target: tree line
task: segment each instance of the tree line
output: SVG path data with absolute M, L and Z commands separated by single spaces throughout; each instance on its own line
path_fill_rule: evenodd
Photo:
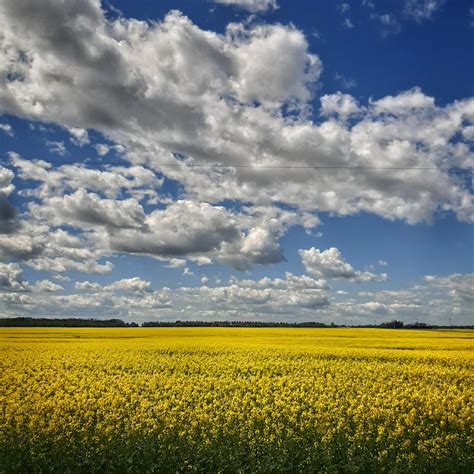
M 95 319 L 71 318 L 64 319 L 60 318 L 42 318 L 19 317 L 15 318 L 0 318 L 0 327 L 72 327 L 76 328 L 83 327 L 100 327 L 104 328 L 111 327 L 146 327 L 150 328 L 155 327 L 255 327 L 270 328 L 285 327 L 308 328 L 333 328 L 354 327 L 354 326 L 332 324 L 327 324 L 320 322 L 274 322 L 252 321 L 184 321 L 178 320 L 173 322 L 159 321 L 144 322 L 140 325 L 134 322 L 125 322 L 119 319 L 109 319 L 105 320 Z M 401 321 L 394 320 L 378 324 L 358 325 L 355 327 L 367 328 L 402 329 L 446 329 L 452 326 L 430 325 L 418 322 L 414 323 L 404 323 Z M 453 326 L 460 329 L 474 329 L 472 325 Z
M 0 327 L 140 327 L 136 322 L 129 323 L 118 319 L 99 320 L 95 319 L 69 318 L 65 319 L 53 318 L 39 318 L 20 317 L 16 318 L 0 318 Z

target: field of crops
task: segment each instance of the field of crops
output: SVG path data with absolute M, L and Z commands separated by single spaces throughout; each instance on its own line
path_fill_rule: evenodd
M 207 328 L 53 329 L 0 329 L 1 397 L 0 472 L 284 472 L 473 472 L 473 331 L 416 331 L 369 329 L 247 329 Z

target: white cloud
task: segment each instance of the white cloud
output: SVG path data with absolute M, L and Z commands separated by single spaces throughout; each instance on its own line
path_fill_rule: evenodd
M 62 273 L 71 270 L 92 273 L 109 273 L 113 267 L 112 263 L 107 261 L 103 264 L 99 261 L 104 255 L 103 251 L 98 247 L 93 233 L 83 233 L 78 236 L 74 236 L 61 229 L 53 230 L 48 225 L 40 224 L 27 220 L 21 220 L 20 232 L 14 232 L 7 235 L 0 235 L 0 258 L 5 259 L 15 258 L 23 260 L 25 264 L 37 270 L 56 272 Z
M 387 96 L 376 101 L 372 101 L 371 105 L 375 114 L 386 113 L 396 115 L 401 115 L 415 112 L 418 110 L 428 109 L 434 110 L 435 107 L 434 98 L 427 96 L 417 87 L 394 96 Z
M 140 230 L 122 229 L 109 235 L 111 249 L 121 252 L 144 254 L 161 257 L 205 253 L 219 250 L 224 242 L 231 242 L 240 238 L 237 221 L 222 207 L 212 206 L 206 203 L 199 203 L 181 200 L 173 203 L 164 210 L 156 210 L 147 215 L 144 228 Z
M 388 278 L 386 274 L 376 274 L 366 271 L 357 271 L 347 262 L 343 258 L 342 254 L 338 249 L 333 247 L 324 251 L 313 247 L 307 250 L 300 250 L 298 251 L 302 259 L 303 264 L 308 272 L 320 278 L 331 279 L 343 279 L 360 282 L 377 281 L 384 281 Z
M 79 190 L 72 194 L 60 197 L 56 196 L 44 199 L 41 205 L 30 203 L 30 212 L 37 217 L 45 220 L 55 226 L 62 225 L 72 225 L 79 227 L 87 228 L 101 226 L 105 226 L 109 228 L 143 228 L 144 224 L 145 216 L 143 209 L 134 198 L 120 200 L 102 199 L 97 195 L 83 190 Z
M 150 281 L 145 281 L 138 277 L 134 277 L 127 279 L 122 279 L 111 284 L 106 287 L 106 289 L 115 290 L 123 290 L 129 292 L 138 292 L 138 293 L 151 291 L 150 286 Z
M 470 125 L 470 126 L 465 127 L 462 132 L 463 135 L 467 140 L 474 141 L 474 125 Z
M 250 313 L 262 313 L 275 314 L 289 312 L 293 312 L 297 307 L 301 310 L 307 309 L 314 310 L 324 308 L 330 304 L 327 295 L 324 291 L 318 289 L 314 290 L 304 290 L 297 292 L 286 289 L 258 289 L 246 287 L 242 287 L 237 284 L 231 284 L 226 287 L 217 287 L 213 288 L 203 287 L 196 289 L 188 289 L 187 292 L 192 293 L 197 292 L 202 301 L 206 301 L 212 305 L 212 308 L 223 310 L 239 310 L 243 312 L 247 309 Z
M 203 256 L 191 256 L 189 259 L 195 263 L 200 266 L 206 265 L 210 265 L 212 262 L 212 261 L 209 257 Z
M 444 4 L 446 0 L 405 0 L 404 13 L 407 17 L 420 23 L 426 20 L 431 20 L 433 16 Z
M 75 282 L 75 289 L 79 291 L 83 291 L 94 292 L 100 291 L 102 289 L 102 285 L 98 284 L 100 283 L 85 281 L 79 281 Z
M 237 97 L 246 102 L 259 101 L 264 103 L 277 104 L 294 99 L 306 102 L 311 96 L 310 84 L 319 78 L 322 71 L 322 63 L 316 55 L 308 54 L 308 44 L 303 34 L 298 29 L 277 25 L 259 25 L 249 32 L 242 28 L 237 28 L 232 32 L 236 46 L 235 51 L 237 74 L 233 84 Z
M 78 260 L 62 257 L 39 257 L 28 261 L 27 260 L 27 265 L 36 270 L 55 272 L 61 273 L 73 270 L 86 273 L 93 273 L 102 274 L 111 272 L 113 268 L 113 264 L 108 261 L 103 264 L 91 259 Z
M 50 152 L 53 153 L 57 154 L 60 156 L 65 156 L 67 153 L 66 146 L 65 148 L 64 142 L 60 141 L 46 141 L 46 143 L 48 147 Z
M 186 266 L 186 261 L 187 260 L 183 259 L 174 258 L 169 260 L 168 265 L 169 267 L 174 268 L 184 269 Z
M 32 229 L 22 227 L 20 236 L 15 233 L 7 232 L 0 233 L 0 257 L 4 259 L 15 258 L 23 260 L 27 260 L 35 257 L 42 253 L 46 244 L 41 235 L 36 234 L 33 232 L 27 232 Z M 3 234 L 11 234 L 9 235 L 1 235 Z
M 469 99 L 442 107 L 425 107 L 434 101 L 416 90 L 374 101 L 352 126 L 330 120 L 315 125 L 304 117 L 321 70 L 320 60 L 309 52 L 304 35 L 295 28 L 278 25 L 232 25 L 224 35 L 203 31 L 177 12 L 170 13 L 163 21 L 153 25 L 123 18 L 108 22 L 95 4 L 45 2 L 42 21 L 35 21 L 36 9 L 26 15 L 19 4 L 7 0 L 1 9 L 8 51 L 26 50 L 35 61 L 19 63 L 9 56 L 3 58 L 12 74 L 16 71 L 25 80 L 7 82 L 0 98 L 0 107 L 3 111 L 83 129 L 94 128 L 128 148 L 128 160 L 153 167 L 181 184 L 187 196 L 210 202 L 232 199 L 255 203 L 282 202 L 301 209 L 353 214 L 362 211 L 374 213 L 391 219 L 426 220 L 440 209 L 455 211 L 460 219 L 469 219 L 470 196 L 459 182 L 446 171 L 442 156 L 455 166 L 466 161 L 469 151 L 454 151 L 454 144 L 472 119 Z M 174 153 L 184 154 L 186 163 L 246 165 L 250 168 L 224 169 L 220 168 L 160 167 L 160 163 L 177 164 Z M 362 167 L 357 171 L 343 168 L 324 172 L 308 169 L 287 170 L 288 166 L 311 166 Z M 376 170 L 380 167 L 429 166 L 435 169 L 428 173 L 422 170 Z M 277 108 L 285 106 L 297 107 L 301 115 L 284 118 Z M 50 74 L 51 69 L 67 76 L 74 71 L 74 87 Z M 65 54 L 68 48 L 86 50 L 90 47 L 96 52 L 95 56 Z M 69 35 L 59 41 L 50 40 L 64 33 L 60 23 L 69 24 Z M 58 18 L 56 24 L 43 21 L 49 17 Z M 355 98 L 345 97 L 350 110 Z M 421 137 L 424 147 L 417 146 Z M 84 21 L 77 21 L 80 12 Z
M 334 94 L 321 96 L 321 112 L 323 116 L 328 116 L 335 114 L 344 119 L 348 118 L 352 115 L 356 115 L 362 112 L 363 110 L 355 99 L 351 95 L 338 92 Z
M 102 157 L 108 154 L 110 150 L 110 146 L 109 146 L 105 144 L 95 144 L 94 147 L 99 155 L 100 156 Z
M 216 3 L 226 5 L 234 6 L 248 11 L 252 13 L 266 12 L 271 9 L 277 9 L 278 5 L 276 0 L 212 0 Z
M 60 285 L 55 283 L 50 281 L 51 280 L 39 280 L 32 286 L 32 290 L 33 292 L 42 293 L 50 293 L 55 292 L 62 291 L 65 289 Z
M 252 261 L 258 263 L 276 263 L 282 261 L 283 257 L 282 250 L 278 243 L 275 242 L 275 237 L 268 229 L 256 227 L 250 230 L 250 231 L 243 241 L 240 249 L 243 255 L 247 257 Z
M 455 302 L 459 303 L 474 304 L 474 274 L 453 274 L 446 277 L 427 275 L 424 280 L 432 286 L 445 290 Z
M 341 302 L 332 306 L 333 311 L 339 311 L 341 315 L 356 316 L 362 320 L 370 322 L 372 315 L 376 316 L 378 322 L 396 319 L 412 323 L 417 321 L 429 324 L 450 325 L 450 318 L 453 324 L 467 325 L 472 323 L 474 315 L 473 306 L 473 300 L 474 274 L 453 274 L 446 276 L 429 275 L 424 278 L 424 284 L 420 284 L 407 288 L 396 290 L 360 293 L 360 296 L 369 300 L 364 302 L 352 301 Z
M 17 315 L 23 315 L 67 317 L 76 316 L 100 318 L 105 317 L 125 317 L 132 316 L 138 319 L 142 316 L 149 319 L 157 315 L 157 311 L 172 307 L 171 292 L 166 288 L 155 290 L 150 290 L 150 283 L 135 277 L 114 282 L 106 286 L 86 281 L 82 282 L 76 282 L 75 288 L 80 293 L 70 294 L 62 294 L 62 287 L 51 282 L 45 281 L 38 282 L 32 289 L 35 293 L 34 298 L 21 298 L 12 293 L 0 293 L 0 314 Z
M 66 193 L 72 191 L 82 191 L 86 190 L 104 194 L 107 198 L 116 198 L 125 193 L 140 200 L 145 196 L 155 197 L 164 180 L 158 178 L 152 170 L 139 166 L 124 167 L 120 166 L 109 166 L 104 170 L 86 168 L 80 165 L 65 165 L 53 168 L 50 163 L 39 160 L 25 160 L 15 153 L 10 153 L 11 162 L 19 171 L 18 176 L 25 180 L 32 180 L 40 183 L 36 189 L 25 191 L 26 195 L 43 199 L 52 196 L 62 197 Z
M 4 193 L 5 195 L 9 195 L 15 188 L 13 184 L 12 185 L 12 181 L 15 175 L 14 174 L 11 170 L 2 166 L 0 166 L 0 192 Z
M 84 129 L 74 127 L 70 127 L 69 132 L 71 136 L 71 140 L 75 145 L 79 146 L 83 146 L 89 144 L 90 142 L 88 131 Z
M 277 241 L 285 225 L 283 216 L 280 221 L 265 220 L 259 212 L 255 215 L 244 213 L 234 213 L 220 206 L 186 200 L 180 200 L 169 204 L 164 210 L 155 210 L 146 216 L 143 226 L 139 229 L 118 229 L 103 235 L 104 245 L 113 251 L 148 255 L 163 259 L 169 259 L 170 266 L 184 269 L 186 265 L 183 256 L 200 265 L 207 265 L 215 259 L 229 264 L 240 270 L 244 270 L 255 264 L 277 263 L 284 259 L 282 251 Z M 248 211 L 256 212 L 253 208 Z
M 26 291 L 28 288 L 28 282 L 21 281 L 22 268 L 18 264 L 14 263 L 4 263 L 0 262 L 0 289 L 10 291 Z
M 0 131 L 4 132 L 7 135 L 11 137 L 15 136 L 14 135 L 13 130 L 10 124 L 6 123 L 0 123 Z
M 343 290 L 336 290 L 337 300 L 331 297 L 331 290 L 323 279 L 316 280 L 306 275 L 297 275 L 287 272 L 283 278 L 262 278 L 258 280 L 232 278 L 227 286 L 207 287 L 207 277 L 202 277 L 201 286 L 176 288 L 172 292 L 168 287 L 153 288 L 151 283 L 136 277 L 114 281 L 106 285 L 87 281 L 75 282 L 76 294 L 68 294 L 51 282 L 43 281 L 31 287 L 28 283 L 21 280 L 21 268 L 16 264 L 0 264 L 2 290 L 0 294 L 0 314 L 43 316 L 121 317 L 141 321 L 160 319 L 226 319 L 231 320 L 254 319 L 307 321 L 316 319 L 323 322 L 363 324 L 399 319 L 408 322 L 420 321 L 430 324 L 449 324 L 449 317 L 456 324 L 473 324 L 472 296 L 473 274 L 456 274 L 445 276 L 426 276 L 424 284 L 396 290 L 371 292 L 360 292 L 358 296 Z M 33 290 L 34 298 L 27 294 Z M 342 270 L 347 273 L 347 266 Z
M 257 288 L 274 288 L 279 289 L 284 288 L 295 291 L 308 289 L 313 290 L 315 289 L 320 290 L 328 290 L 329 288 L 326 280 L 320 279 L 316 280 L 306 275 L 297 276 L 287 271 L 284 279 L 278 278 L 270 279 L 272 278 L 265 277 L 259 280 L 243 280 L 231 279 L 231 282 L 237 284 L 242 287 Z
M 133 167 L 110 167 L 101 171 L 74 165 L 55 167 L 39 160 L 23 159 L 12 153 L 11 159 L 25 185 L 20 196 L 33 201 L 21 218 L 21 230 L 13 235 L 0 235 L 0 252 L 4 258 L 14 256 L 39 269 L 108 272 L 113 264 L 102 260 L 115 252 L 144 254 L 167 260 L 184 256 L 198 263 L 226 262 L 240 269 L 284 259 L 278 241 L 291 225 L 315 226 L 315 212 L 327 212 L 345 215 L 366 212 L 411 223 L 428 220 L 439 211 L 453 211 L 459 220 L 474 221 L 472 194 L 448 168 L 472 166 L 473 159 L 469 139 L 474 120 L 474 99 L 465 99 L 440 107 L 418 88 L 359 104 L 352 95 L 336 93 L 321 98 L 323 117 L 311 122 L 311 101 L 317 93 L 322 66 L 319 57 L 310 51 L 305 35 L 294 26 L 243 23 L 230 25 L 223 34 L 202 30 L 179 12 L 171 12 L 161 21 L 151 23 L 125 18 L 107 19 L 96 1 L 44 0 L 39 8 L 36 2 L 6 0 L 0 4 L 0 44 L 0 111 L 22 117 L 61 125 L 79 145 L 91 142 L 87 130 L 97 130 L 117 146 Z M 73 247 L 49 241 L 49 233 L 71 225 L 81 241 Z M 161 195 L 163 180 L 155 175 L 161 172 L 179 185 L 180 202 Z M 232 211 L 220 205 L 225 199 L 246 204 L 246 209 Z M 2 168 L 0 180 L 12 192 L 11 178 Z M 378 18 L 386 27 L 394 19 Z M 96 144 L 99 153 L 107 152 Z

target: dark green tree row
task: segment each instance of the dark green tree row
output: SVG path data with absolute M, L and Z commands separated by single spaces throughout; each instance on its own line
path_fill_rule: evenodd
M 95 319 L 70 318 L 66 319 L 32 318 L 23 318 L 6 318 L 0 319 L 0 327 L 138 327 L 138 323 L 127 323 L 119 319 L 100 320 Z
M 125 322 L 119 319 L 110 319 L 106 320 L 74 318 L 63 319 L 57 318 L 41 318 L 19 317 L 17 318 L 0 318 L 0 327 L 108 327 L 139 327 L 139 324 L 132 322 Z M 157 321 L 141 323 L 141 327 L 258 327 L 268 328 L 273 327 L 322 328 L 335 327 L 348 327 L 345 325 L 337 325 L 333 323 L 329 325 L 319 322 L 298 322 L 300 323 L 282 322 L 242 321 L 182 321 L 178 320 L 173 322 Z M 429 325 L 419 322 L 406 324 L 401 321 L 393 320 L 388 322 L 384 322 L 377 325 L 357 325 L 357 327 L 393 329 L 446 329 L 451 326 L 441 326 Z M 469 329 L 474 327 L 474 326 L 452 326 L 461 329 Z

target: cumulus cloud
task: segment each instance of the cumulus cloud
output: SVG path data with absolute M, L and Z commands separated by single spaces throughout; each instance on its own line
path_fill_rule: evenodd
M 348 118 L 352 115 L 358 115 L 362 110 L 357 101 L 350 95 L 339 92 L 333 94 L 321 96 L 321 113 L 326 116 L 329 116 L 335 114 L 344 119 Z
M 278 263 L 284 260 L 283 252 L 280 246 L 277 242 L 277 236 L 268 229 L 259 227 L 255 227 L 243 238 L 239 246 L 234 249 L 227 247 L 227 252 L 223 255 L 221 259 L 239 269 L 245 269 L 255 264 L 265 264 Z
M 312 96 L 309 87 L 318 78 L 322 71 L 322 63 L 316 55 L 308 54 L 308 44 L 303 34 L 298 30 L 280 25 L 260 25 L 249 31 L 235 28 L 232 33 L 237 45 L 235 52 L 236 65 L 238 74 L 233 83 L 238 98 L 245 102 L 259 101 L 265 103 L 280 103 L 293 99 L 306 101 Z
M 88 131 L 84 129 L 74 127 L 70 127 L 69 132 L 71 136 L 71 141 L 78 146 L 83 146 L 89 144 L 90 142 Z
M 95 292 L 100 291 L 103 287 L 99 283 L 86 281 L 79 281 L 75 282 L 75 289 L 79 291 L 84 291 Z
M 64 289 L 61 285 L 55 283 L 50 281 L 51 280 L 39 280 L 32 286 L 32 290 L 33 292 L 44 293 L 51 293 L 61 291 L 65 290 Z
M 183 297 L 195 302 L 199 302 L 200 307 L 211 305 L 214 309 L 233 312 L 240 309 L 243 314 L 246 310 L 251 314 L 294 314 L 300 310 L 303 314 L 311 314 L 311 311 L 327 308 L 330 304 L 328 293 L 329 288 L 325 281 L 313 279 L 305 275 L 297 276 L 287 271 L 285 278 L 278 278 L 272 279 L 267 277 L 257 280 L 231 278 L 227 286 L 219 286 L 211 288 L 204 286 L 196 288 L 182 288 Z
M 5 195 L 9 195 L 15 188 L 13 184 L 12 185 L 12 181 L 14 177 L 14 173 L 9 169 L 2 166 L 0 166 L 0 192 L 1 192 Z
M 201 282 L 202 286 L 176 288 L 172 291 L 167 287 L 156 288 L 149 282 L 137 277 L 121 279 L 105 285 L 89 281 L 79 281 L 75 283 L 76 294 L 69 294 L 60 287 L 46 280 L 41 281 L 32 286 L 21 279 L 21 267 L 16 264 L 0 264 L 0 314 L 13 315 L 103 317 L 124 317 L 138 321 L 160 319 L 225 319 L 232 320 L 253 319 L 306 321 L 314 319 L 328 323 L 333 321 L 339 324 L 370 324 L 396 319 L 408 322 L 420 321 L 430 324 L 449 324 L 449 317 L 457 324 L 470 324 L 474 315 L 472 308 L 473 274 L 454 274 L 446 276 L 427 276 L 422 283 L 403 289 L 353 293 L 337 290 L 338 300 L 331 297 L 331 289 L 324 280 L 288 272 L 281 278 L 264 277 L 259 280 L 231 278 L 227 285 L 207 287 L 208 279 L 204 276 Z M 29 295 L 33 290 L 34 298 Z
M 60 156 L 65 156 L 67 153 L 66 146 L 65 148 L 64 142 L 60 141 L 46 141 L 46 145 L 48 146 L 50 152 L 56 154 Z
M 80 147 L 91 143 L 92 129 L 102 134 L 109 145 L 94 144 L 99 155 L 105 156 L 113 146 L 127 164 L 98 170 L 76 165 L 53 166 L 44 161 L 9 155 L 23 183 L 20 196 L 31 201 L 16 227 L 12 225 L 12 210 L 2 197 L 0 248 L 1 258 L 19 258 L 34 269 L 62 272 L 73 270 L 109 273 L 114 265 L 106 259 L 115 253 L 143 254 L 167 260 L 188 258 L 200 265 L 220 261 L 244 270 L 255 264 L 277 263 L 285 259 L 278 241 L 292 224 L 310 229 L 318 223 L 315 212 L 327 212 L 344 215 L 366 212 L 411 223 L 428 220 L 437 212 L 453 212 L 460 221 L 474 221 L 473 199 L 464 182 L 448 169 L 472 167 L 472 129 L 474 122 L 474 100 L 469 98 L 441 106 L 418 88 L 360 103 L 354 97 L 338 92 L 321 97 L 321 120 L 311 121 L 312 101 L 317 95 L 323 63 L 310 49 L 304 34 L 293 26 L 246 23 L 231 24 L 223 34 L 203 30 L 176 10 L 155 23 L 123 18 L 107 19 L 98 1 L 6 0 L 0 4 L 0 112 L 59 125 L 69 131 L 71 141 Z M 333 277 L 357 280 L 382 279 L 380 275 L 356 271 L 339 256 L 343 276 Z M 14 190 L 11 171 L 0 167 L 0 187 L 6 197 Z M 164 194 L 162 175 L 177 185 L 180 199 L 175 201 Z M 227 201 L 237 203 L 234 211 L 221 205 Z M 388 26 L 390 17 L 379 21 Z
M 31 289 L 35 294 L 35 300 L 23 301 L 23 305 L 20 309 L 18 298 L 6 297 L 0 291 L 0 301 L 8 311 L 18 315 L 34 311 L 36 315 L 78 315 L 87 316 L 93 313 L 95 317 L 106 317 L 111 315 L 129 317 L 139 320 L 153 319 L 159 316 L 176 318 L 184 310 L 192 310 L 198 318 L 213 311 L 219 311 L 221 316 L 234 317 L 243 312 L 250 318 L 266 315 L 294 316 L 299 313 L 308 317 L 329 307 L 330 303 L 327 284 L 304 275 L 299 276 L 287 273 L 284 278 L 262 279 L 257 281 L 232 279 L 227 286 L 207 287 L 208 277 L 202 277 L 202 286 L 178 288 L 172 291 L 165 287 L 153 289 L 151 283 L 138 277 L 128 278 L 114 281 L 106 285 L 88 281 L 79 281 L 75 283 L 76 294 L 66 294 L 64 288 L 47 280 L 37 282 Z M 10 272 L 5 280 L 11 286 L 10 281 L 17 282 L 22 271 L 15 263 L 6 269 Z
M 11 137 L 15 136 L 14 135 L 13 130 L 10 124 L 6 123 L 0 123 L 0 131 Z
M 463 130 L 473 122 L 472 100 L 468 99 L 440 107 L 418 89 L 372 101 L 354 123 L 345 123 L 346 114 L 357 111 L 355 98 L 335 94 L 325 100 L 325 111 L 339 114 L 340 121 L 331 119 L 315 124 L 306 118 L 311 99 L 317 90 L 322 67 L 320 59 L 309 51 L 305 36 L 293 26 L 232 24 L 223 35 L 202 30 L 177 11 L 168 14 L 163 21 L 150 24 L 126 18 L 107 20 L 97 2 L 55 2 L 43 0 L 40 8 L 37 2 L 7 0 L 1 7 L 4 75 L 0 109 L 13 114 L 57 123 L 70 129 L 95 129 L 127 148 L 127 160 L 155 169 L 181 184 L 187 196 L 212 203 L 230 199 L 254 203 L 282 202 L 299 209 L 334 212 L 345 215 L 365 211 L 392 219 L 406 219 L 409 223 L 427 219 L 440 210 L 453 210 L 462 221 L 471 219 L 472 198 L 460 181 L 446 170 L 451 166 L 467 166 L 470 154 L 461 139 Z M 213 164 L 238 164 L 238 168 L 213 168 Z M 280 112 L 286 107 L 298 113 L 287 117 Z M 308 167 L 333 167 L 330 171 L 312 170 Z M 403 168 L 431 167 L 429 172 Z M 189 167 L 195 163 L 210 165 L 206 167 Z M 25 52 L 23 61 L 18 60 L 20 52 Z
M 274 9 L 278 8 L 277 0 L 213 0 L 215 3 L 234 6 L 248 11 L 252 13 L 264 12 L 270 9 Z
M 15 263 L 4 263 L 0 262 L 0 289 L 10 291 L 24 291 L 28 289 L 28 283 L 23 281 L 21 278 L 21 275 L 23 271 L 19 265 Z
M 447 276 L 429 275 L 424 277 L 422 282 L 411 287 L 394 290 L 386 290 L 375 292 L 360 292 L 359 296 L 368 301 L 346 301 L 332 305 L 332 310 L 339 312 L 347 317 L 356 317 L 363 321 L 369 321 L 374 316 L 378 322 L 394 319 L 399 319 L 406 322 L 412 322 L 417 321 L 429 324 L 450 325 L 450 318 L 454 324 L 466 325 L 471 324 L 474 316 L 473 301 L 474 274 L 452 274 Z
M 78 227 L 84 226 L 86 227 L 105 226 L 109 228 L 142 228 L 144 224 L 145 216 L 143 209 L 134 198 L 120 200 L 102 199 L 97 195 L 83 190 L 78 190 L 74 194 L 62 196 L 62 197 L 57 196 L 44 199 L 42 204 L 38 205 L 33 203 L 30 204 L 30 212 L 39 218 L 44 219 L 56 226 L 65 224 L 74 225 Z
M 231 281 L 242 287 L 257 288 L 285 288 L 296 291 L 308 289 L 327 290 L 330 288 L 325 280 L 321 279 L 316 280 L 306 275 L 295 275 L 290 272 L 285 272 L 285 278 L 271 278 L 265 277 L 259 280 L 250 280 L 246 279 L 240 280 L 232 279 Z
M 273 313 L 277 313 L 299 309 L 315 309 L 327 307 L 330 304 L 326 293 L 320 290 L 310 290 L 298 292 L 286 290 L 264 289 L 243 288 L 237 285 L 230 285 L 227 287 L 222 287 L 210 288 L 204 287 L 200 289 L 200 294 L 207 299 L 212 302 L 213 308 L 220 309 L 238 308 L 243 309 L 249 306 L 254 308 L 250 312 Z
M 39 198 L 39 202 L 29 202 L 29 219 L 38 223 L 22 229 L 22 234 L 3 242 L 4 254 L 31 260 L 43 253 L 41 260 L 29 261 L 31 267 L 44 269 L 49 266 L 53 271 L 62 271 L 67 268 L 87 268 L 77 262 L 68 262 L 63 258 L 95 259 L 112 252 L 125 252 L 150 255 L 160 258 L 184 256 L 191 258 L 199 265 L 212 263 L 212 259 L 218 259 L 240 269 L 245 269 L 255 264 L 275 263 L 283 260 L 283 253 L 277 241 L 288 226 L 298 224 L 309 228 L 319 224 L 317 217 L 309 213 L 297 213 L 266 206 L 243 207 L 239 214 L 219 206 L 187 200 L 169 202 L 165 209 L 155 209 L 147 214 L 135 198 L 123 199 L 124 191 L 134 195 L 146 194 L 147 186 L 161 183 L 150 170 L 138 166 L 129 168 L 115 166 L 109 171 L 90 170 L 70 165 L 53 168 L 46 162 L 25 160 L 12 153 L 12 162 L 19 170 L 20 179 L 39 181 L 39 186 L 32 190 L 25 190 L 24 194 Z M 51 234 L 50 227 L 59 227 L 68 225 L 84 231 L 85 240 L 81 242 L 76 238 L 74 243 L 61 229 Z M 87 189 L 93 189 L 118 199 L 105 198 Z M 59 235 L 63 237 L 57 246 L 51 235 Z M 106 271 L 108 267 L 93 265 L 95 271 Z M 85 245 L 94 251 L 84 252 Z M 170 263 L 174 265 L 179 259 L 172 259 Z
M 64 165 L 53 168 L 52 164 L 41 160 L 27 160 L 14 153 L 10 153 L 11 164 L 18 169 L 18 176 L 24 180 L 31 180 L 40 184 L 35 188 L 25 191 L 24 195 L 43 199 L 52 196 L 62 196 L 68 192 L 81 191 L 87 190 L 103 194 L 109 198 L 117 198 L 125 194 L 140 200 L 147 196 L 151 198 L 157 196 L 157 191 L 163 183 L 163 179 L 157 177 L 153 171 L 142 166 L 108 166 L 104 169 L 90 169 L 80 165 Z
M 320 278 L 333 279 L 343 279 L 360 282 L 377 281 L 384 281 L 388 278 L 386 274 L 376 274 L 366 271 L 357 271 L 347 262 L 343 258 L 342 254 L 338 249 L 333 247 L 324 251 L 313 247 L 307 250 L 298 250 L 299 254 L 305 267 L 308 272 Z
M 65 293 L 61 286 L 46 280 L 40 281 L 30 288 L 34 293 L 34 298 L 16 293 L 0 293 L 0 314 L 21 316 L 23 315 L 67 317 L 76 316 L 100 318 L 113 317 L 125 317 L 132 316 L 138 320 L 142 316 L 150 318 L 156 316 L 157 311 L 172 307 L 170 290 L 166 288 L 151 291 L 149 282 L 144 281 L 137 277 L 115 281 L 108 285 L 104 286 L 94 282 L 82 281 L 75 284 L 76 293 L 72 294 Z
M 10 235 L 4 235 L 0 234 L 0 257 L 4 259 L 17 258 L 15 259 L 26 260 L 39 256 L 43 251 L 46 244 L 44 238 L 34 232 L 28 232 L 32 230 L 30 225 L 27 229 L 22 225 L 21 234 L 17 235 L 13 232 L 9 232 Z
M 135 277 L 127 279 L 122 279 L 111 284 L 106 287 L 107 289 L 116 290 L 123 290 L 127 292 L 136 292 L 140 293 L 145 292 L 150 292 L 150 281 L 145 281 L 138 277 Z
M 104 144 L 95 144 L 94 147 L 99 155 L 100 156 L 102 157 L 107 155 L 109 153 L 110 149 L 110 148 L 108 145 Z
M 45 257 L 41 256 L 27 261 L 26 262 L 27 265 L 36 270 L 55 272 L 60 273 L 72 270 L 78 271 L 78 272 L 102 274 L 111 272 L 113 268 L 113 264 L 108 261 L 101 263 L 96 260 L 90 259 L 75 260 L 75 259 L 64 257 Z
M 456 301 L 465 303 L 474 304 L 474 274 L 453 274 L 445 277 L 429 275 L 424 278 L 426 282 L 433 286 L 444 290 Z
M 0 258 L 5 259 L 19 259 L 24 261 L 26 265 L 37 270 L 61 273 L 71 270 L 92 273 L 109 273 L 113 267 L 112 263 L 108 261 L 102 263 L 98 261 L 104 256 L 100 248 L 98 249 L 93 234 L 85 233 L 79 236 L 75 236 L 62 229 L 51 229 L 48 225 L 40 224 L 27 220 L 22 220 L 20 231 L 5 235 L 0 235 Z
M 385 113 L 395 115 L 399 115 L 410 114 L 418 111 L 427 110 L 434 110 L 435 106 L 435 102 L 433 97 L 426 96 L 418 87 L 416 87 L 408 91 L 401 93 L 396 96 L 387 96 L 376 101 L 372 101 L 373 113 L 378 114 Z
M 168 266 L 172 268 L 178 268 L 184 270 L 184 269 L 186 266 L 186 260 L 184 259 L 172 258 L 174 259 L 170 259 L 168 263 Z
M 166 257 L 209 252 L 219 250 L 224 242 L 232 242 L 240 237 L 236 220 L 222 207 L 218 207 L 207 204 L 181 200 L 173 203 L 164 210 L 155 210 L 148 215 L 145 222 L 146 228 L 140 231 L 123 229 L 109 235 L 110 247 L 116 251 Z

